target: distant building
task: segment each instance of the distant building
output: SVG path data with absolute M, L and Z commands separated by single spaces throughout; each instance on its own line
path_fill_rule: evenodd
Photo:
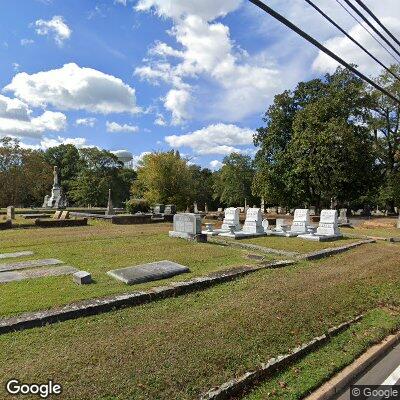
M 118 160 L 122 162 L 126 168 L 130 168 L 132 169 L 134 168 L 133 161 L 133 154 L 130 152 L 126 150 L 119 150 L 115 151 L 112 151 L 112 153 L 118 157 Z

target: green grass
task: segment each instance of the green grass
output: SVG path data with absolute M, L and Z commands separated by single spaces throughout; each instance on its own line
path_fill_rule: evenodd
M 348 233 L 351 234 L 363 236 L 371 236 L 387 238 L 390 237 L 400 237 L 400 229 L 394 228 L 369 228 L 356 227 L 352 228 L 343 228 L 341 229 L 344 234 Z
M 357 239 L 349 238 L 342 238 L 338 240 L 330 242 L 318 242 L 310 241 L 295 237 L 290 238 L 277 236 L 268 236 L 266 237 L 261 237 L 250 239 L 245 239 L 241 241 L 244 243 L 248 243 L 255 244 L 261 246 L 275 249 L 280 250 L 284 250 L 293 252 L 306 253 L 322 249 L 342 246 L 357 241 Z
M 400 315 L 385 309 L 374 309 L 366 314 L 362 321 L 352 326 L 316 350 L 284 370 L 272 376 L 244 397 L 245 400 L 262 400 L 267 399 L 294 400 L 303 398 L 353 361 L 374 344 L 382 340 L 387 336 L 400 328 Z
M 386 304 L 395 306 L 400 304 L 398 261 L 400 254 L 400 246 L 378 243 L 361 247 L 331 258 L 314 262 L 304 262 L 284 269 L 263 270 L 240 279 L 202 291 L 141 306 L 0 336 L 0 394 L 8 378 L 16 377 L 25 382 L 43 382 L 50 378 L 64 386 L 63 399 L 136 399 L 195 399 L 203 392 L 255 367 L 276 355 L 286 353 L 298 345 L 324 333 L 327 329 L 359 314 Z M 318 359 L 307 361 L 310 369 L 297 372 L 302 379 L 296 392 L 312 387 L 332 372 L 327 366 L 318 364 Z M 372 341 L 359 345 L 349 343 L 351 353 L 348 359 L 334 356 L 335 369 L 349 361 Z M 374 332 L 384 335 L 386 331 L 379 330 L 379 326 L 392 328 L 394 324 L 376 316 L 368 320 Z M 342 344 L 349 342 L 350 335 Z
M 229 248 L 213 244 L 190 243 L 180 239 L 172 239 L 168 237 L 169 224 L 130 225 L 120 226 L 104 222 L 91 222 L 89 227 L 59 228 L 31 228 L 10 230 L 1 232 L 0 253 L 28 250 L 34 251 L 35 256 L 23 259 L 57 258 L 69 265 L 91 272 L 95 283 L 87 286 L 79 286 L 73 283 L 71 276 L 44 278 L 4 284 L 0 284 L 0 317 L 57 306 L 80 300 L 136 290 L 164 284 L 172 280 L 184 280 L 218 270 L 240 265 L 252 264 L 256 262 L 246 258 L 247 251 Z M 109 277 L 106 272 L 112 269 L 156 261 L 165 259 L 174 261 L 187 266 L 191 269 L 190 273 L 169 279 L 131 286 L 127 286 Z M 20 260 L 2 260 L 3 263 Z

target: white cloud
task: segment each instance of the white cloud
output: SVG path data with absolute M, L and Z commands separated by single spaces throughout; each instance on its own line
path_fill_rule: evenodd
M 41 148 L 45 150 L 49 148 L 58 146 L 62 144 L 71 144 L 78 148 L 88 147 L 86 138 L 79 137 L 77 138 L 67 138 L 59 136 L 56 138 L 51 138 L 45 137 L 41 140 L 40 145 Z
M 183 50 L 175 49 L 162 42 L 157 42 L 149 51 L 150 59 L 147 64 L 134 70 L 136 74 L 154 84 L 162 81 L 173 86 L 165 97 L 164 106 L 172 114 L 172 125 L 181 124 L 194 117 L 205 119 L 229 121 L 239 121 L 256 112 L 261 112 L 281 84 L 279 71 L 272 65 L 271 61 L 257 55 L 250 56 L 231 40 L 229 27 L 219 22 L 209 22 L 214 18 L 237 8 L 239 2 L 224 2 L 217 0 L 210 2 L 178 2 L 167 6 L 165 2 L 151 0 L 139 2 L 137 8 L 141 10 L 156 7 L 158 14 L 174 18 L 174 26 L 169 32 L 176 40 Z M 200 96 L 191 82 L 200 78 L 204 78 L 212 87 Z M 202 113 L 195 114 L 195 103 L 202 104 Z M 174 58 L 169 63 L 168 58 Z M 203 3 L 212 4 L 207 6 Z
M 28 105 L 18 99 L 12 99 L 2 95 L 0 95 L 0 135 L 4 137 L 8 135 L 22 137 L 41 137 L 45 131 L 60 131 L 65 129 L 67 125 L 67 117 L 62 113 L 58 112 L 46 111 L 41 115 L 34 117 L 32 115 L 32 110 L 29 109 Z
M 376 74 L 380 72 L 381 68 L 377 63 L 353 43 L 347 37 L 339 35 L 329 39 L 323 44 L 331 50 L 336 53 L 346 61 L 358 65 L 358 69 L 362 72 L 368 74 Z M 351 28 L 348 33 L 358 41 L 388 67 L 396 61 L 359 25 Z M 333 72 L 339 64 L 324 53 L 320 52 L 313 63 L 313 69 L 320 72 Z M 386 17 L 381 19 L 382 22 L 395 36 L 400 37 L 400 18 Z
M 30 45 L 34 43 L 34 41 L 35 40 L 31 39 L 24 38 L 20 40 L 21 47 L 22 46 L 26 46 Z
M 89 118 L 82 118 L 76 119 L 75 124 L 78 126 L 83 126 L 94 127 L 95 124 L 97 120 L 95 119 L 97 118 L 89 117 L 91 118 L 87 117 Z
M 62 16 L 53 16 L 52 20 L 46 20 L 40 19 L 35 22 L 36 30 L 37 35 L 54 35 L 54 40 L 58 46 L 62 46 L 65 40 L 69 39 L 71 35 L 72 31 L 69 27 L 65 22 Z
M 161 126 L 165 126 L 166 124 L 166 122 L 164 116 L 158 112 L 157 117 L 154 122 L 155 125 Z
M 213 20 L 218 17 L 223 16 L 233 11 L 239 7 L 241 3 L 241 0 L 175 0 L 139 0 L 135 8 L 139 11 L 148 11 L 154 8 L 158 15 L 175 19 L 189 15 L 197 15 L 206 20 Z
M 215 171 L 215 170 L 219 170 L 223 165 L 223 163 L 221 161 L 217 160 L 212 160 L 209 164 L 211 169 Z
M 20 64 L 16 62 L 15 61 L 12 65 L 14 71 L 17 72 L 19 71 L 20 65 Z
M 247 146 L 253 144 L 253 136 L 254 132 L 248 128 L 241 128 L 235 125 L 218 123 L 220 124 L 213 124 L 196 131 L 182 135 L 174 135 L 165 137 L 165 141 L 173 148 L 187 147 L 192 149 L 196 153 L 202 155 L 214 154 L 227 155 L 233 152 L 240 152 L 244 151 L 237 146 Z
M 127 132 L 134 133 L 138 131 L 139 129 L 139 127 L 128 124 L 122 124 L 122 125 L 115 122 L 111 122 L 107 121 L 106 124 L 106 128 L 107 132 L 115 133 L 116 132 Z
M 139 110 L 136 103 L 135 89 L 126 84 L 120 79 L 91 68 L 81 67 L 74 63 L 69 63 L 58 69 L 39 72 L 35 74 L 20 73 L 14 76 L 11 83 L 2 90 L 14 92 L 15 96 L 34 107 L 44 107 L 51 105 L 61 110 L 83 110 L 106 114 L 127 112 L 136 114 Z
M 120 4 L 124 6 L 128 5 L 127 4 L 127 0 L 114 0 L 114 4 Z
M 182 123 L 189 118 L 190 114 L 188 110 L 189 103 L 191 99 L 191 95 L 189 91 L 184 89 L 171 89 L 167 94 L 164 101 L 164 105 L 167 110 L 171 112 L 172 116 L 172 125 L 178 125 Z

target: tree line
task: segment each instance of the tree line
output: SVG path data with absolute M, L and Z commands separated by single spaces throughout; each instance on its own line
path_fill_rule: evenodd
M 390 212 L 400 204 L 400 132 L 400 106 L 375 90 L 369 88 L 348 70 L 339 67 L 333 74 L 298 84 L 295 88 L 276 95 L 273 102 L 266 111 L 263 120 L 264 124 L 254 133 L 254 141 L 257 151 L 254 158 L 243 154 L 233 153 L 225 157 L 221 169 L 215 171 L 195 165 L 175 151 L 156 152 L 145 155 L 135 171 L 127 168 L 110 152 L 93 148 L 78 149 L 71 144 L 56 146 L 45 151 L 24 149 L 16 139 L 2 138 L 0 144 L 0 205 L 40 206 L 44 196 L 50 192 L 52 181 L 52 166 L 56 165 L 60 172 L 61 184 L 72 206 L 103 206 L 107 203 L 108 189 L 112 189 L 114 204 L 122 206 L 130 199 L 152 204 L 157 203 L 174 204 L 182 211 L 195 202 L 202 206 L 207 203 L 210 209 L 230 205 L 259 204 L 262 197 L 267 205 L 278 205 L 289 208 L 314 206 L 318 208 L 337 207 L 361 208 L 366 205 L 377 206 Z M 378 83 L 400 98 L 400 83 L 387 72 L 377 78 Z M 400 74 L 400 66 L 392 66 L 393 73 Z

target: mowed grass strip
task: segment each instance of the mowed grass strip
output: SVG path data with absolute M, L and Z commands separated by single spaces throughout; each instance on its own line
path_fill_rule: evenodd
M 0 316 L 7 316 L 60 306 L 76 301 L 143 289 L 166 284 L 171 281 L 185 280 L 212 272 L 236 266 L 255 264 L 258 260 L 250 260 L 245 257 L 248 251 L 211 244 L 203 244 L 190 242 L 180 239 L 172 239 L 168 237 L 169 224 L 158 224 L 118 226 L 103 222 L 95 222 L 91 227 L 39 229 L 21 229 L 13 231 L 1 232 L 0 253 L 23 250 L 33 250 L 35 255 L 23 259 L 58 258 L 66 264 L 91 273 L 95 283 L 91 285 L 79 286 L 73 283 L 71 276 L 53 277 L 29 280 L 4 284 L 0 284 Z M 112 269 L 131 266 L 167 259 L 189 267 L 192 272 L 168 279 L 138 285 L 128 286 L 108 276 L 106 272 Z M 271 256 L 271 260 L 277 257 Z
M 272 376 L 248 394 L 242 397 L 245 400 L 263 400 L 267 399 L 292 400 L 302 399 L 325 382 L 334 375 L 352 362 L 374 344 L 379 342 L 387 336 L 400 328 L 400 309 L 396 312 L 386 309 L 375 309 L 366 314 L 361 321 L 333 338 L 324 345 L 293 364 L 289 367 Z
M 400 237 L 400 229 L 399 229 L 392 227 L 385 227 L 369 228 L 359 227 L 356 227 L 352 228 L 343 228 L 341 229 L 344 234 L 349 233 L 347 234 L 352 234 L 362 236 L 380 237 L 384 238 L 395 237 Z
M 302 253 L 306 253 L 315 251 L 327 248 L 334 248 L 346 245 L 358 241 L 357 239 L 344 237 L 335 241 L 327 242 L 318 242 L 301 239 L 302 238 L 292 237 L 290 238 L 278 236 L 265 236 L 246 240 L 242 240 L 239 242 L 253 244 L 273 249 L 290 251 Z
M 334 257 L 316 262 L 303 262 L 297 265 L 278 270 L 263 270 L 238 280 L 206 290 L 141 306 L 25 331 L 0 336 L 0 392 L 8 378 L 15 377 L 28 382 L 41 382 L 51 378 L 64 386 L 63 399 L 194 399 L 205 391 L 247 371 L 274 356 L 286 353 L 291 349 L 323 333 L 329 328 L 381 304 L 400 304 L 398 264 L 400 246 L 378 243 L 358 248 Z

